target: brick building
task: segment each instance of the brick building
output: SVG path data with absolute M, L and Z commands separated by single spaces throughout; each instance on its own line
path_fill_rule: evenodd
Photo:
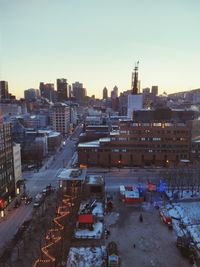
M 109 137 L 100 139 L 96 141 L 84 143 L 80 143 L 78 147 L 78 159 L 80 164 L 84 164 L 90 166 L 102 166 L 106 167 L 117 166 L 119 167 L 124 166 L 148 166 L 152 165 L 159 166 L 165 166 L 179 163 L 181 159 L 190 159 L 191 143 L 191 125 L 187 122 L 190 117 L 192 119 L 194 114 L 189 111 L 188 112 L 178 111 L 173 111 L 166 109 L 168 110 L 146 111 L 138 111 L 134 113 L 134 121 L 126 120 L 119 122 L 119 132 L 111 133 Z

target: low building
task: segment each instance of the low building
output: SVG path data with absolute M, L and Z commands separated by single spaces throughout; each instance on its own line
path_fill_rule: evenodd
M 103 199 L 104 197 L 104 177 L 101 175 L 87 175 L 86 180 L 85 178 L 84 191 L 84 196 L 89 197 L 93 197 Z
M 133 203 L 142 202 L 144 201 L 144 197 L 140 194 L 140 192 L 138 188 L 133 186 L 127 186 L 121 185 L 120 188 L 120 196 L 122 201 L 126 203 Z
M 63 190 L 66 192 L 73 192 L 75 197 L 75 195 L 77 195 L 82 192 L 83 188 L 83 185 L 85 181 L 87 169 L 86 168 L 82 168 L 78 169 L 79 168 L 74 169 L 68 168 L 64 168 L 59 174 L 57 177 L 59 181 L 59 187 L 64 189 Z

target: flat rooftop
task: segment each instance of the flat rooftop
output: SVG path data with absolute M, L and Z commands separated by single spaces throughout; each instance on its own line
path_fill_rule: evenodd
M 103 185 L 104 183 L 104 179 L 102 175 L 87 175 L 86 183 L 90 185 Z
M 86 168 L 80 168 L 80 169 L 78 168 L 74 169 L 70 168 L 66 168 L 61 171 L 57 177 L 60 180 L 75 180 L 84 181 L 86 176 L 87 170 Z

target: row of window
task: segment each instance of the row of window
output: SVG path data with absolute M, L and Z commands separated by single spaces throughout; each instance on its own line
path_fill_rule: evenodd
M 179 150 L 165 149 L 160 150 L 158 149 L 150 149 L 146 148 L 138 150 L 139 149 L 113 149 L 109 150 L 109 149 L 100 150 L 93 148 L 95 149 L 86 150 L 88 149 L 83 149 L 80 151 L 86 153 L 90 152 L 101 153 L 107 152 L 118 153 L 171 153 L 180 153 L 178 154 L 186 153 L 187 155 L 188 151 L 189 150 L 182 150 L 184 149 Z
M 177 131 L 173 130 L 174 131 L 166 130 L 155 130 L 155 129 L 152 131 L 146 129 L 144 130 L 120 130 L 120 134 L 129 134 L 127 135 L 136 134 L 153 133 L 151 132 L 155 133 L 160 134 L 171 134 L 175 135 L 180 134 L 188 135 L 189 133 L 189 131 L 185 130 L 175 130 Z

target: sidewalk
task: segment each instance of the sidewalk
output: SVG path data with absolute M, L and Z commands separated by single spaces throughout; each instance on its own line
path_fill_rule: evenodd
M 4 210 L 4 217 L 1 217 L 0 215 L 0 224 L 1 222 L 6 220 L 10 212 L 14 209 L 14 205 L 16 200 L 19 199 L 23 192 L 21 192 L 18 196 L 14 197 L 11 201 L 6 207 Z

